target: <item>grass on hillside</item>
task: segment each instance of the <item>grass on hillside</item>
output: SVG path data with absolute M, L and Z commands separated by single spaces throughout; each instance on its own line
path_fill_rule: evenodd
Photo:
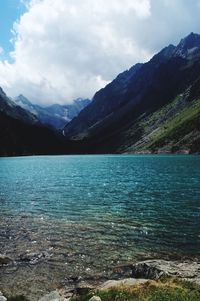
M 172 110 L 179 106 L 179 104 L 182 98 L 182 95 L 178 95 L 173 101 L 167 104 L 157 111 L 155 112 L 151 115 L 146 118 L 141 124 L 143 127 L 147 127 L 152 125 L 153 124 L 158 120 L 161 118 L 161 120 L 163 116 L 166 115 Z
M 156 129 L 148 135 L 148 139 L 142 147 L 143 148 L 153 149 L 158 148 L 170 141 L 175 141 L 175 142 L 179 141 L 179 138 L 185 135 L 198 128 L 200 124 L 200 99 L 196 100 L 191 103 L 168 120 L 163 123 Z M 144 125 L 147 126 L 154 121 L 160 116 L 168 109 L 170 105 L 172 106 L 176 104 L 178 100 L 178 97 L 173 103 L 162 109 L 158 112 L 154 113 Z
M 178 140 L 180 134 L 183 136 L 191 131 L 196 128 L 199 120 L 200 112 L 200 100 L 193 102 L 192 105 L 186 108 L 181 111 L 168 121 L 161 126 L 156 134 L 153 138 L 152 145 L 157 144 L 162 144 L 166 139 L 170 139 Z
M 200 287 L 192 283 L 185 282 L 177 280 L 167 280 L 157 281 L 150 281 L 144 284 L 129 287 L 123 286 L 117 288 L 113 288 L 106 290 L 100 290 L 94 291 L 84 295 L 77 296 L 72 298 L 72 301 L 88 301 L 91 297 L 95 295 L 100 297 L 102 301 L 200 301 Z

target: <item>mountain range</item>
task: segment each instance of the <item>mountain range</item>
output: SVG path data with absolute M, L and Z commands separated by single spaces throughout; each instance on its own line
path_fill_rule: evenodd
M 96 93 L 90 105 L 83 109 L 78 116 L 65 126 L 64 132 L 66 137 L 73 140 L 84 141 L 85 143 L 92 152 L 112 153 L 169 152 L 200 152 L 200 35 L 191 33 L 176 46 L 170 45 L 162 50 L 157 54 L 148 62 L 144 64 L 137 64 L 130 69 L 122 73 L 108 85 Z
M 11 156 L 26 155 L 41 154 L 39 155 L 48 154 L 59 154 L 74 153 L 76 150 L 76 144 L 70 142 L 65 140 L 62 135 L 55 131 L 43 125 L 38 119 L 35 115 L 19 106 L 16 103 L 6 96 L 2 89 L 0 89 L 0 156 Z
M 92 101 L 80 99 L 76 100 L 72 106 L 53 105 L 45 108 L 31 103 L 28 99 L 21 95 L 13 101 L 0 89 L 0 138 L 1 142 L 0 155 L 77 153 L 200 153 L 200 35 L 191 33 L 176 46 L 170 45 L 164 48 L 147 63 L 135 65 L 128 70 L 120 74 L 110 83 L 94 95 Z
M 14 99 L 15 103 L 19 106 L 25 109 L 35 115 L 41 123 L 56 129 L 59 130 L 61 129 L 75 117 L 79 114 L 80 111 L 84 108 L 90 103 L 90 99 L 85 99 L 79 98 L 73 101 L 73 103 L 68 105 L 64 105 L 54 104 L 49 106 L 43 107 L 39 105 L 35 104 L 34 104 L 24 96 L 20 95 Z

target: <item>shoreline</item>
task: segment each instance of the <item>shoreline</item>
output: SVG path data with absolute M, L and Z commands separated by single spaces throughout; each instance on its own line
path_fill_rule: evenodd
M 129 152 L 117 153 L 119 152 L 113 153 L 69 153 L 63 154 L 64 153 L 53 154 L 27 154 L 10 154 L 0 155 L 0 158 L 12 158 L 31 157 L 43 157 L 72 156 L 106 156 L 106 155 L 110 156 L 114 155 L 123 156 L 131 155 L 140 156 L 144 156 L 142 155 L 149 156 L 153 155 L 158 156 L 174 156 L 172 155 L 179 156 L 200 156 L 200 152 L 191 152 L 188 150 L 184 150 L 175 152 L 165 151 L 159 151 L 153 152 L 146 150 L 142 151 Z
M 154 259 L 137 262 L 128 266 L 121 267 L 124 271 L 119 278 L 115 277 L 114 279 L 97 279 L 93 278 L 89 279 L 84 279 L 80 277 L 71 277 L 65 280 L 65 285 L 49 292 L 38 299 L 34 300 L 45 301 L 69 301 L 73 297 L 77 295 L 81 295 L 86 294 L 91 291 L 102 290 L 100 289 L 106 290 L 114 288 L 128 287 L 132 287 L 141 284 L 147 283 L 154 281 L 160 281 L 160 279 L 170 278 L 194 283 L 200 286 L 200 260 L 196 261 L 188 260 L 180 261 L 182 260 L 171 260 Z M 0 301 L 6 301 L 7 299 L 5 296 L 4 291 L 2 287 L 0 287 Z M 30 300 L 28 295 L 26 300 Z M 24 293 L 25 299 L 26 297 L 26 293 Z

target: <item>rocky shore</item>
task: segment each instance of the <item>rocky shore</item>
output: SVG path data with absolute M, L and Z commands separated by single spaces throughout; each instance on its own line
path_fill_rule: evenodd
M 41 297 L 39 301 L 69 301 L 73 296 L 77 295 L 81 295 L 86 293 L 92 290 L 106 290 L 111 288 L 115 288 L 123 286 L 130 287 L 140 284 L 143 284 L 149 281 L 154 280 L 158 280 L 165 277 L 170 277 L 192 282 L 200 285 L 200 261 L 192 261 L 188 260 L 183 262 L 179 261 L 155 260 L 149 260 L 143 261 L 123 267 L 117 268 L 121 271 L 119 273 L 122 279 L 115 279 L 106 281 L 93 279 L 87 280 L 83 279 L 80 277 L 71 277 L 66 280 L 65 286 L 49 293 L 42 297 Z M 10 263 L 10 259 L 7 257 L 0 256 L 0 265 L 5 265 Z M 7 298 L 0 291 L 0 301 L 7 301 Z M 31 260 L 31 257 L 22 259 L 34 262 L 37 257 L 35 254 Z M 101 301 L 96 299 L 90 301 Z M 44 257 L 47 254 L 43 254 Z M 38 259 L 41 259 L 40 255 Z

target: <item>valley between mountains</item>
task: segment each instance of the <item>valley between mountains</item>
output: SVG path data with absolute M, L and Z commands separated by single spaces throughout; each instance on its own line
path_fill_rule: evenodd
M 148 62 L 143 64 L 136 64 L 128 70 L 120 74 L 104 88 L 97 92 L 92 99 L 78 99 L 68 106 L 55 105 L 48 107 L 42 107 L 34 104 L 22 95 L 13 100 L 6 95 L 2 89 L 0 93 L 0 139 L 1 143 L 0 156 L 21 155 L 46 154 L 128 153 L 200 153 L 200 34 L 191 33 L 187 37 L 183 38 L 177 46 L 170 45 L 163 49 Z

